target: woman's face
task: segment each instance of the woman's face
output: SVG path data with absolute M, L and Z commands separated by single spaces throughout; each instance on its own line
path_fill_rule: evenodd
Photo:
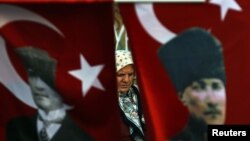
M 134 77 L 135 77 L 135 73 L 134 70 L 133 65 L 129 64 L 131 65 L 128 65 L 121 69 L 117 72 L 117 80 L 118 92 L 121 94 L 126 94 L 129 90 L 133 83 Z
M 187 107 L 190 112 L 197 118 L 203 119 L 207 124 L 223 124 L 225 120 L 226 102 L 226 96 L 224 83 L 219 79 L 213 78 L 209 78 L 205 79 L 202 79 L 198 81 L 194 81 L 191 85 L 186 88 L 182 96 L 182 100 Z

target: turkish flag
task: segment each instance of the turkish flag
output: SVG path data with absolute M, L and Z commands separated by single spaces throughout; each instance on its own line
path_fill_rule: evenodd
M 188 114 L 187 110 L 178 98 L 176 90 L 159 59 L 157 53 L 158 49 L 164 44 L 173 38 L 179 33 L 193 27 L 200 27 L 209 31 L 219 39 L 223 47 L 226 75 L 226 94 L 227 98 L 226 107 L 226 124 L 249 124 L 250 106 L 249 102 L 250 96 L 248 93 L 250 84 L 248 78 L 250 71 L 249 63 L 250 59 L 249 55 L 250 50 L 249 46 L 250 34 L 249 18 L 250 14 L 250 3 L 244 0 L 210 0 L 204 3 L 173 3 L 121 4 L 120 6 L 124 22 L 128 33 L 129 41 L 132 50 L 137 72 L 140 87 L 142 94 L 143 103 L 146 108 L 145 113 L 146 121 L 148 128 L 148 135 L 150 140 L 165 140 L 174 135 L 183 129 L 187 121 Z
M 53 3 L 51 2 L 56 3 L 84 3 L 82 2 L 87 3 L 100 3 L 107 2 L 111 2 L 114 0 L 1 0 L 1 2 L 13 3 L 13 4 L 18 2 L 18 3 L 22 2 L 20 3 L 40 3 L 38 4 L 45 3 Z
M 116 82 L 115 73 L 113 24 L 112 7 L 112 3 L 92 4 L 81 3 L 75 4 L 57 4 L 53 3 L 41 4 L 20 4 L 16 5 L 0 4 L 0 72 L 0 82 L 1 100 L 0 104 L 1 110 L 0 114 L 1 132 L 1 140 L 4 140 L 5 128 L 11 119 L 23 115 L 27 116 L 35 114 L 37 108 L 33 101 L 29 87 L 27 74 L 19 57 L 15 52 L 15 49 L 30 46 L 34 48 L 38 48 L 45 51 L 57 61 L 55 77 L 56 86 L 58 93 L 62 96 L 64 103 L 73 109 L 67 111 L 76 123 L 91 136 L 97 140 L 118 140 L 119 134 L 119 114 L 117 105 Z

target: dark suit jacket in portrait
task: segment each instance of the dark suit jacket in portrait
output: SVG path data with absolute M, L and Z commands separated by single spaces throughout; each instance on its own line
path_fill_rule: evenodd
M 198 120 L 194 118 L 191 116 L 190 115 L 188 123 L 184 129 L 182 131 L 172 138 L 171 139 L 170 141 L 207 141 L 206 132 L 207 134 L 207 125 L 204 121 L 200 120 Z
M 39 141 L 39 139 L 37 131 L 37 116 L 32 116 L 34 117 L 19 117 L 14 119 L 10 121 L 7 127 L 6 136 L 6 140 L 9 141 Z M 81 129 L 73 122 L 69 116 L 66 116 L 62 122 L 61 126 L 50 141 L 93 141 L 94 139 L 89 135 Z

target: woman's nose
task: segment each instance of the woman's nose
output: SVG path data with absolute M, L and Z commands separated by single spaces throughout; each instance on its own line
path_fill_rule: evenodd
M 129 76 L 127 75 L 125 75 L 123 79 L 125 81 L 123 82 L 128 82 L 129 80 Z

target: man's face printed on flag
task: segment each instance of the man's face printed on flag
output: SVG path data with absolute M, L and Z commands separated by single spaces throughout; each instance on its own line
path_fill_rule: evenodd
M 32 92 L 33 98 L 37 106 L 47 112 L 54 110 L 55 110 L 62 107 L 63 105 L 62 99 L 58 93 L 48 85 L 38 76 L 33 76 L 29 75 L 29 79 L 28 79 L 30 86 Z
M 202 79 L 198 81 L 194 81 L 191 85 L 186 88 L 182 96 L 182 100 L 187 107 L 188 109 L 194 116 L 203 120 L 208 124 L 223 124 L 225 120 L 226 99 L 225 87 L 223 82 L 219 79 L 214 78 L 211 78 L 207 79 Z

